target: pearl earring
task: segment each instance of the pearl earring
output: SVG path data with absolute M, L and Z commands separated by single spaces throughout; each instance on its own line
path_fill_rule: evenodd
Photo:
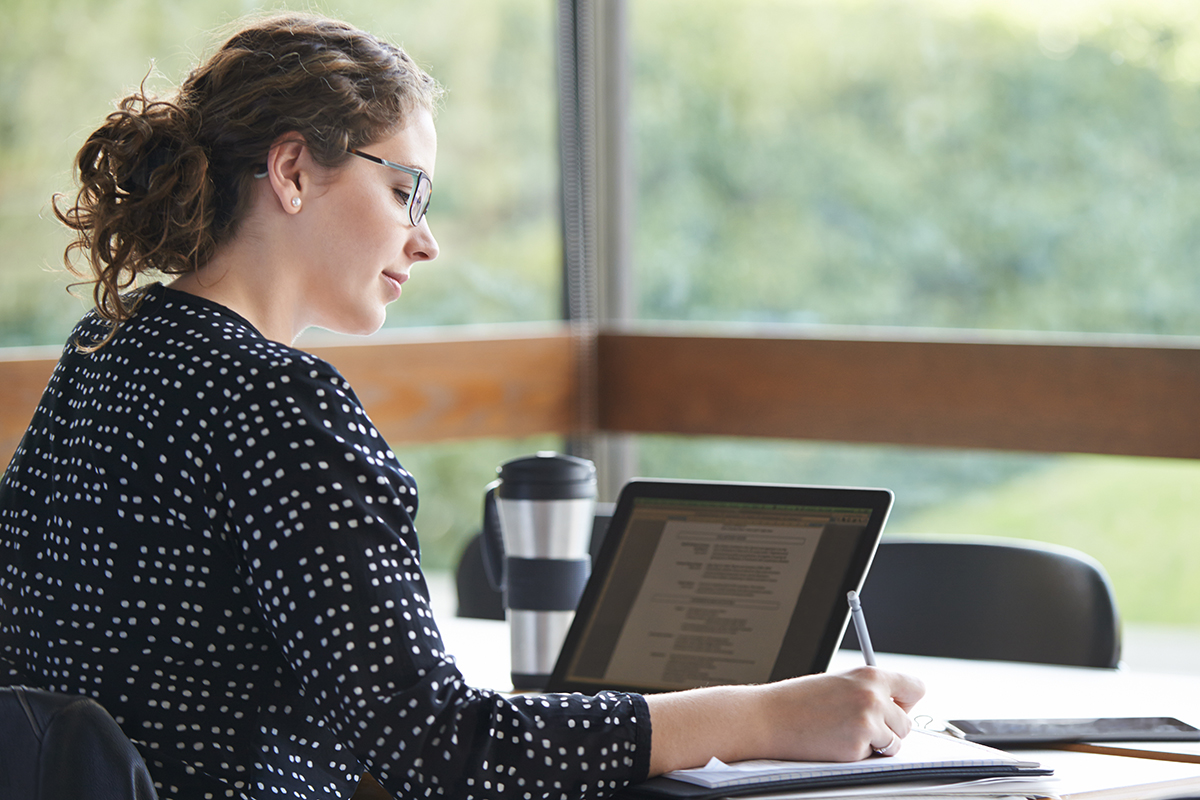
M 298 209 L 301 205 L 301 198 L 297 197 L 293 197 L 291 200 L 292 207 Z

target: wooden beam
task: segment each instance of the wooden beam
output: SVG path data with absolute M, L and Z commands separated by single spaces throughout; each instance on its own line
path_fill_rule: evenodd
M 0 350 L 0 465 L 0 469 L 6 466 L 20 442 L 56 364 L 59 348 L 13 348 Z
M 312 352 L 334 364 L 355 389 L 373 421 L 389 442 L 428 442 L 470 438 L 518 437 L 540 433 L 568 433 L 574 423 L 577 394 L 576 350 L 571 337 L 565 330 L 561 333 L 505 338 L 412 341 L 390 344 L 360 344 L 312 348 Z
M 422 333 L 407 339 L 400 333 L 387 341 L 305 348 L 336 366 L 350 382 L 382 434 L 393 444 L 487 437 L 517 437 L 539 433 L 568 433 L 574 421 L 577 349 L 565 327 L 555 332 L 482 339 L 434 338 Z M 6 465 L 21 438 L 56 362 L 44 352 L 0 351 L 0 470 Z
M 600 336 L 600 426 L 607 431 L 773 437 L 933 446 L 1200 458 L 1200 426 L 1194 423 L 1200 400 L 1200 346 L 1025 343 L 630 334 L 605 333 Z M 547 333 L 483 338 L 397 334 L 387 342 L 311 347 L 345 374 L 383 434 L 394 443 L 570 432 L 575 419 L 577 346 L 566 328 Z M 0 352 L 0 458 L 4 464 L 16 447 L 55 363 L 44 353 Z
M 637 334 L 603 334 L 599 342 L 600 428 L 612 431 L 769 437 L 1052 452 L 1074 452 L 1200 458 L 1200 347 L 928 341 L 890 341 Z

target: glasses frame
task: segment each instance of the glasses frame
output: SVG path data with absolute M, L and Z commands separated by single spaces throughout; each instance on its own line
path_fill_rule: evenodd
M 433 187 L 432 182 L 428 175 L 421 170 L 405 166 L 362 151 L 355 148 L 348 148 L 347 152 L 364 159 L 405 173 L 411 176 L 415 182 L 406 204 L 410 221 L 414 227 L 418 227 L 427 213 L 431 200 Z M 414 200 L 421 196 L 422 183 L 425 187 L 424 200 L 419 208 L 414 204 Z

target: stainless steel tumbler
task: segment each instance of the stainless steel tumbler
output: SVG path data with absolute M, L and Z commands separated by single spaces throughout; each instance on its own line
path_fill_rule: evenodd
M 485 503 L 483 547 L 485 564 L 504 593 L 511 638 L 512 680 L 515 689 L 543 689 L 551 673 L 590 572 L 589 544 L 592 532 L 596 497 L 596 471 L 592 461 L 550 452 L 510 460 L 498 467 L 498 479 L 489 485 Z

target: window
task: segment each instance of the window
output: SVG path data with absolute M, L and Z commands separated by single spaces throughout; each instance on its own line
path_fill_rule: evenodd
M 637 178 L 635 259 L 641 318 L 1171 334 L 1200 334 L 1200 274 L 1193 268 L 1200 197 L 1200 40 L 1192 4 L 1096 0 L 1085 2 L 830 0 L 753 0 L 741 4 L 650 0 L 630 3 L 633 61 L 632 122 Z
M 631 97 L 629 115 L 635 194 L 631 256 L 637 319 L 798 325 L 972 329 L 971 340 L 1068 332 L 1193 336 L 1200 332 L 1200 275 L 1193 267 L 1200 193 L 1200 42 L 1192 4 L 1128 0 L 1038 3 L 1009 0 L 750 0 L 738 4 L 688 0 L 639 0 L 628 3 Z M 890 531 L 999 534 L 1055 541 L 1088 551 L 1107 564 L 1128 619 L 1200 625 L 1200 594 L 1182 564 L 1197 564 L 1200 552 L 1188 539 L 1200 468 L 1194 461 L 1008 453 L 807 442 L 648 436 L 639 440 L 640 472 L 654 475 L 884 485 L 898 492 Z M 888 338 L 888 330 L 841 327 L 834 336 Z

